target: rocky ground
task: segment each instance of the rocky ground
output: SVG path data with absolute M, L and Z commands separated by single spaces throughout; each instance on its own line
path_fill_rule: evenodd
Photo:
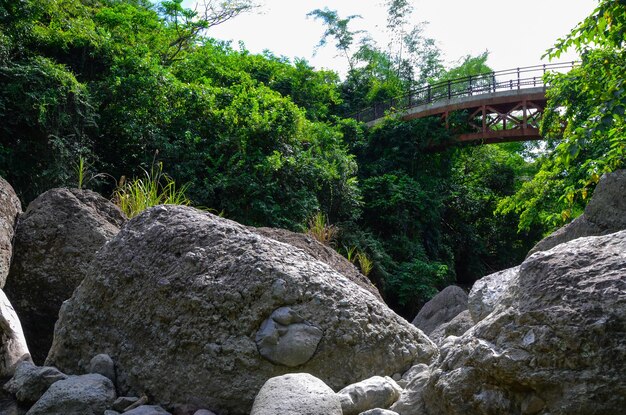
M 313 240 L 287 231 L 249 228 L 189 207 L 165 206 L 151 208 L 128 222 L 114 206 L 89 190 L 52 189 L 36 200 L 23 212 L 9 184 L 0 179 L 0 287 L 6 282 L 6 299 L 0 302 L 0 414 L 152 415 L 311 414 L 455 415 L 459 414 L 618 414 L 626 403 L 626 171 L 604 176 L 583 216 L 538 244 L 520 266 L 487 276 L 476 282 L 468 294 L 456 286 L 445 289 L 421 310 L 412 325 L 390 310 L 364 276 L 337 254 Z

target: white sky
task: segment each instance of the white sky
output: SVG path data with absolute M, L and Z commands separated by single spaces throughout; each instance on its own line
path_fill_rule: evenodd
M 425 33 L 436 40 L 439 47 L 444 53 L 445 63 L 451 64 L 468 54 L 476 55 L 486 50 L 490 52 L 488 63 L 495 71 L 544 63 L 541 58 L 547 48 L 551 47 L 559 37 L 563 37 L 579 22 L 592 12 L 597 4 L 595 0 L 412 0 L 415 21 L 429 21 Z M 280 56 L 304 58 L 317 68 L 331 68 L 343 74 L 347 68 L 346 58 L 338 57 L 331 41 L 314 56 L 314 50 L 324 30 L 321 21 L 305 17 L 308 12 L 326 7 L 337 10 L 342 18 L 354 14 L 362 15 L 362 19 L 353 20 L 353 29 L 364 29 L 371 33 L 381 47 L 388 43 L 383 37 L 386 15 L 384 0 L 257 0 L 261 7 L 258 13 L 243 15 L 211 29 L 207 35 L 224 40 L 233 40 L 233 48 L 238 48 L 237 42 L 243 41 L 247 49 L 254 53 L 261 53 L 265 48 Z M 564 56 L 559 60 L 571 60 L 577 58 L 572 53 Z M 192 8 L 196 0 L 185 0 L 183 5 Z

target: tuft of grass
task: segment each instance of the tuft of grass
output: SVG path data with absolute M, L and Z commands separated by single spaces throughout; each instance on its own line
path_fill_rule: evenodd
M 356 259 L 363 274 L 363 275 L 368 276 L 372 270 L 373 268 L 373 261 L 363 252 L 357 252 L 356 257 Z
M 349 248 L 344 245 L 343 247 L 344 249 L 346 259 L 353 264 L 356 259 L 355 254 L 356 256 L 356 248 L 357 247 L 353 246 Z
M 134 178 L 128 182 L 123 175 L 114 193 L 112 201 L 130 218 L 134 217 L 144 210 L 150 207 L 163 204 L 186 205 L 190 205 L 191 201 L 185 195 L 188 185 L 184 185 L 179 188 L 177 188 L 174 180 L 163 172 L 163 164 L 161 162 L 152 165 L 150 172 L 144 170 L 144 177 L 140 178 Z
M 78 189 L 82 189 L 84 184 L 84 180 L 87 173 L 88 166 L 83 156 L 79 156 L 79 159 L 75 166 L 75 170 L 77 177 L 77 187 Z
M 104 178 L 108 179 L 112 179 L 111 175 L 104 173 L 100 173 L 94 174 L 92 171 L 93 165 L 88 162 L 84 156 L 80 155 L 77 161 L 74 166 L 74 171 L 76 175 L 76 183 L 78 189 L 82 189 L 88 185 L 91 181 Z
M 326 215 L 320 212 L 317 212 L 309 219 L 308 224 L 308 228 L 307 233 L 320 242 L 325 245 L 329 245 L 335 240 L 337 233 L 337 228 L 333 225 L 329 225 Z

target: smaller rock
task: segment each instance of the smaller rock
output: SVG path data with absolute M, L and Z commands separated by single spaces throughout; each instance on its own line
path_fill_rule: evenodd
M 281 307 L 272 312 L 270 316 L 261 326 L 256 336 L 256 343 L 260 354 L 265 358 L 273 363 L 291 367 L 299 366 L 309 361 L 314 354 L 323 335 L 322 330 L 301 318 L 295 311 L 288 307 Z
M 402 379 L 398 383 L 403 389 L 417 377 L 423 372 L 428 370 L 430 367 L 425 364 L 418 364 L 413 366 L 403 374 Z
M 193 414 L 196 415 L 217 415 L 213 412 L 205 409 L 200 409 Z
M 119 412 L 112 410 L 105 410 L 104 415 L 121 415 L 120 412 Z
M 112 382 L 107 378 L 99 374 L 89 374 L 78 376 L 71 376 L 65 379 L 53 383 L 50 387 L 28 412 L 28 415 L 89 415 L 102 414 L 107 409 L 111 407 L 116 397 L 115 389 Z
M 19 364 L 16 369 L 15 376 L 4 385 L 4 389 L 8 392 L 16 396 L 17 401 L 27 405 L 31 405 L 38 401 L 51 385 L 58 381 L 66 379 L 68 376 L 64 374 L 54 367 L 39 367 L 30 362 L 25 361 Z
M 108 354 L 98 354 L 91 359 L 89 366 L 89 373 L 95 373 L 100 374 L 106 377 L 115 383 L 115 373 L 114 362 Z
M 421 415 L 425 414 L 424 389 L 431 376 L 431 372 L 428 366 L 420 364 L 411 368 L 404 376 L 409 381 L 406 387 L 402 392 L 399 398 L 389 409 L 403 415 Z
M 356 415 L 364 411 L 375 408 L 389 408 L 400 396 L 402 389 L 392 378 L 388 377 L 375 376 L 370 378 L 348 386 L 339 391 L 337 394 L 341 403 L 343 415 Z
M 124 413 L 124 415 L 170 415 L 172 414 L 161 407 L 156 405 L 142 405 L 138 407 Z
M 265 382 L 255 399 L 250 415 L 296 415 L 309 414 L 342 415 L 341 404 L 337 395 L 321 380 L 307 373 L 294 373 L 271 378 Z
M 141 398 L 135 397 L 129 397 L 123 396 L 125 397 L 118 397 L 113 404 L 112 408 L 117 411 L 122 412 L 128 408 L 130 406 L 136 403 Z
M 390 410 L 378 408 L 375 408 L 361 413 L 358 415 L 399 415 L 398 413 Z
M 450 321 L 441 325 L 428 335 L 438 346 L 442 344 L 445 339 L 449 336 L 460 336 L 473 326 L 474 322 L 468 309 L 459 314 Z
M 440 325 L 450 321 L 461 312 L 467 309 L 468 305 L 468 297 L 463 289 L 454 285 L 447 287 L 436 295 L 423 306 L 413 321 L 412 324 L 428 335 Z

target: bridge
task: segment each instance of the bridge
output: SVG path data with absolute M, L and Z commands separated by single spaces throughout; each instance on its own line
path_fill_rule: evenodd
M 373 126 L 381 122 L 389 115 L 405 120 L 433 116 L 441 117 L 448 128 L 450 113 L 461 111 L 465 114 L 470 131 L 457 134 L 455 142 L 479 142 L 485 144 L 542 139 L 539 133 L 539 125 L 546 103 L 544 76 L 547 71 L 566 71 L 575 66 L 577 62 L 538 65 L 480 74 L 445 81 L 426 86 L 412 91 L 406 95 L 378 103 L 351 116 L 369 126 Z

